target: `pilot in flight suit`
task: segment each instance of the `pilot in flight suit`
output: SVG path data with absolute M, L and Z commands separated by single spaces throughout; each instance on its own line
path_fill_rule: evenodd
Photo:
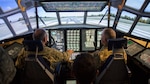
M 47 35 L 45 30 L 43 29 L 38 29 L 34 32 L 33 36 L 34 40 L 41 40 L 43 44 L 44 48 L 42 52 L 41 50 L 38 54 L 39 55 L 43 55 L 43 58 L 47 59 L 50 63 L 50 67 L 53 71 L 55 69 L 56 63 L 60 62 L 61 61 L 68 61 L 73 51 L 72 50 L 68 50 L 65 52 L 61 52 L 53 48 L 50 48 L 45 45 L 47 41 Z M 30 54 L 35 54 L 35 52 L 27 51 L 24 50 L 24 47 L 19 54 L 15 64 L 18 68 L 22 68 L 24 64 L 25 60 L 23 59 Z
M 111 55 L 112 55 L 113 51 L 112 53 L 112 50 L 108 50 L 108 41 L 107 43 L 108 39 L 115 39 L 116 37 L 116 32 L 111 28 L 105 28 L 102 33 L 101 38 L 101 42 L 103 46 L 100 50 L 98 50 L 93 53 L 91 53 L 95 56 L 99 56 L 99 60 L 100 58 L 99 63 L 99 67 L 103 65 L 107 58 Z M 127 63 L 127 56 L 124 50 L 124 55 L 125 63 Z

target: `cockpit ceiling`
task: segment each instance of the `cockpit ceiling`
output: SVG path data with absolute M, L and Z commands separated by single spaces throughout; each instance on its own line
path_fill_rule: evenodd
M 55 12 L 56 11 L 63 12 L 68 11 L 66 12 L 73 11 L 80 11 L 78 12 L 91 11 L 89 12 L 94 11 L 94 12 L 97 11 L 102 11 L 107 4 L 107 1 L 64 1 L 66 2 L 62 1 L 64 2 L 58 1 L 60 2 L 53 2 L 55 1 L 51 2 L 43 1 L 45 2 L 40 2 L 40 3 L 47 13 L 48 12 Z

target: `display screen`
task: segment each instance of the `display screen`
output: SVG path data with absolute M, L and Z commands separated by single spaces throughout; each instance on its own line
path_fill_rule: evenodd
M 5 49 L 6 53 L 8 53 L 8 56 L 9 54 L 11 58 L 14 59 L 16 58 L 23 47 L 23 45 L 19 43 L 16 42 L 10 45 L 10 46 Z
M 135 42 L 131 40 L 127 40 L 127 47 L 128 47 L 133 44 L 135 43 Z
M 51 35 L 54 39 L 55 43 L 53 47 L 59 50 L 60 51 L 64 51 L 65 50 L 64 47 L 65 49 L 64 44 L 64 31 L 62 30 L 51 30 Z
M 95 44 L 94 46 L 95 38 L 95 29 L 85 29 L 87 30 L 82 30 L 82 49 L 83 51 L 90 50 L 95 50 Z
M 70 49 L 74 50 L 75 51 L 80 51 L 80 30 L 67 30 L 67 50 Z
M 66 84 L 77 84 L 76 80 L 66 80 Z
M 133 56 L 144 49 L 145 48 L 141 45 L 131 40 L 128 40 L 127 47 L 126 52 L 127 50 L 127 54 L 130 54 L 128 55 Z
M 97 32 L 97 48 L 100 48 L 101 47 L 100 43 L 101 39 L 102 29 L 99 29 Z
M 150 49 L 147 49 L 145 50 L 136 56 L 134 57 L 139 61 L 144 65 L 150 69 Z

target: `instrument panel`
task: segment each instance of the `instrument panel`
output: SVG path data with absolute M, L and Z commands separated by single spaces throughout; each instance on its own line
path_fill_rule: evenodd
M 137 55 L 136 57 L 135 55 L 135 60 L 136 58 L 139 62 L 140 60 L 140 63 L 143 63 L 141 64 L 149 68 L 150 70 L 150 49 L 147 49 Z
M 67 50 L 70 49 L 74 50 L 75 51 L 80 51 L 80 30 L 67 30 L 67 43 L 66 41 L 67 45 Z
M 59 30 L 55 29 L 48 29 L 49 33 L 49 37 L 50 37 L 54 38 L 55 43 L 53 47 L 61 51 L 65 51 L 69 49 L 71 49 L 75 51 L 75 52 L 84 51 L 93 51 L 98 48 L 100 47 L 100 42 L 102 29 L 65 29 L 61 30 L 57 29 Z M 50 39 L 52 38 L 48 38 Z
M 145 49 L 144 46 L 141 45 L 132 40 L 128 40 L 127 47 L 127 49 L 126 50 L 128 55 L 133 56 L 140 52 L 141 51 Z
M 17 58 L 18 55 L 23 47 L 23 45 L 19 43 L 15 42 L 14 43 L 5 48 L 6 53 L 13 59 Z
M 95 50 L 95 43 L 94 45 L 95 39 L 95 29 L 87 29 L 89 30 L 85 29 L 87 30 L 82 30 L 82 50 L 85 51 L 91 50 Z
M 102 30 L 98 30 L 97 33 L 97 48 L 100 48 L 101 44 L 101 42 L 100 44 L 101 38 Z
M 54 46 L 52 46 L 60 51 L 64 51 L 65 50 L 64 41 L 65 40 L 64 37 L 64 31 L 62 30 L 52 30 L 51 29 L 50 34 L 53 38 L 54 40 Z M 50 36 L 49 35 L 49 37 L 50 37 Z

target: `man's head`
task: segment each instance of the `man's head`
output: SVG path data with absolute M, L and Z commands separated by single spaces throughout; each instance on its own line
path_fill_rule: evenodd
M 45 30 L 43 29 L 36 29 L 34 33 L 33 34 L 33 39 L 36 40 L 40 40 L 45 44 L 47 41 L 47 35 Z
M 116 32 L 111 28 L 105 28 L 102 33 L 101 38 L 101 43 L 105 46 L 107 46 L 107 40 L 110 39 L 115 39 L 116 37 Z
M 97 74 L 97 69 L 96 62 L 94 58 L 91 54 L 87 53 L 83 53 L 78 55 L 77 56 L 75 60 L 74 59 L 73 67 L 73 71 L 75 76 L 77 80 L 80 84 L 89 84 L 93 82 Z

